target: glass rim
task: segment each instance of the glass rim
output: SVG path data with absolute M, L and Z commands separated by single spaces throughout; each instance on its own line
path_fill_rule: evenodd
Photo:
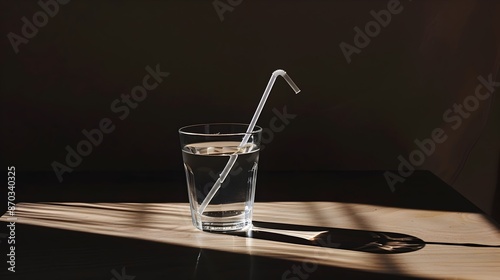
M 249 124 L 241 123 L 199 123 L 201 124 L 196 124 L 184 126 L 178 129 L 179 134 L 197 136 L 219 136 L 223 137 L 230 136 L 243 136 L 247 134 L 246 130 L 245 128 L 245 132 L 220 133 L 208 133 L 190 132 L 184 131 L 185 129 L 203 126 L 207 125 L 211 126 L 216 125 L 231 125 L 244 126 L 248 129 Z M 249 134 L 259 133 L 263 130 L 260 126 L 256 125 L 255 125 L 254 129 Z

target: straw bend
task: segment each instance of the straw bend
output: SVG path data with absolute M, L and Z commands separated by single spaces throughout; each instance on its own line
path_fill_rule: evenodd
M 278 75 L 281 75 L 282 76 L 287 74 L 286 71 L 285 71 L 281 69 L 277 69 L 279 70 L 276 70 L 271 74 L 276 76 Z
M 283 69 L 278 69 L 273 72 L 272 75 L 273 76 L 275 77 L 279 75 L 283 77 L 294 91 L 297 95 L 300 91 L 300 90 L 296 84 L 291 79 L 286 72 L 287 71 L 281 70 Z

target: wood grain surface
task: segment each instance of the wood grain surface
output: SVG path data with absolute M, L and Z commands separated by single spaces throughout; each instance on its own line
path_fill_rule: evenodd
M 401 233 L 417 237 L 426 242 L 425 247 L 417 251 L 399 254 L 377 254 L 347 250 L 310 246 L 288 242 L 202 232 L 192 226 L 188 203 L 22 203 L 17 206 L 17 223 L 22 224 L 117 237 L 138 239 L 179 246 L 208 249 L 247 255 L 268 257 L 300 263 L 309 263 L 404 276 L 429 278 L 464 279 L 498 279 L 500 275 L 500 231 L 489 219 L 478 213 L 396 208 L 377 205 L 334 202 L 264 202 L 255 204 L 254 221 L 294 225 Z M 8 217 L 4 215 L 0 220 L 6 222 Z M 288 234 L 286 230 L 281 230 L 284 236 Z M 296 230 L 289 235 L 296 235 Z

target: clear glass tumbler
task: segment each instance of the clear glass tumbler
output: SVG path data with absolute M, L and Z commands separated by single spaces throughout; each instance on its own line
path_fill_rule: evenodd
M 258 165 L 262 128 L 256 126 L 252 132 L 246 144 L 240 147 L 242 141 L 248 127 L 248 124 L 222 123 L 185 126 L 179 129 L 182 152 L 193 224 L 196 228 L 206 231 L 220 232 L 246 230 L 251 225 Z M 200 213 L 200 206 L 216 182 L 228 162 L 230 155 L 238 154 L 235 162 L 220 188 L 202 213 Z

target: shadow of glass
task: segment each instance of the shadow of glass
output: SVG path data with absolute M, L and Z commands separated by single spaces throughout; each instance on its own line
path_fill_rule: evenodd
M 254 221 L 252 229 L 245 232 L 232 232 L 227 234 L 266 240 L 296 244 L 331 248 L 347 250 L 380 254 L 395 254 L 411 252 L 419 250 L 425 247 L 425 242 L 417 237 L 401 233 L 372 231 L 348 229 L 297 225 L 265 222 Z M 311 237 L 309 238 L 290 233 L 289 231 L 311 233 Z
M 288 224 L 267 222 L 254 221 L 251 229 L 245 232 L 234 232 L 222 233 L 231 235 L 295 244 L 322 247 L 380 254 L 395 254 L 413 252 L 421 249 L 428 245 L 456 246 L 490 248 L 500 248 L 500 245 L 491 245 L 472 243 L 427 242 L 417 237 L 401 233 L 373 231 L 349 229 L 309 226 Z M 305 238 L 289 231 L 297 232 L 310 233 L 311 238 Z M 282 233 L 276 232 L 281 230 Z

